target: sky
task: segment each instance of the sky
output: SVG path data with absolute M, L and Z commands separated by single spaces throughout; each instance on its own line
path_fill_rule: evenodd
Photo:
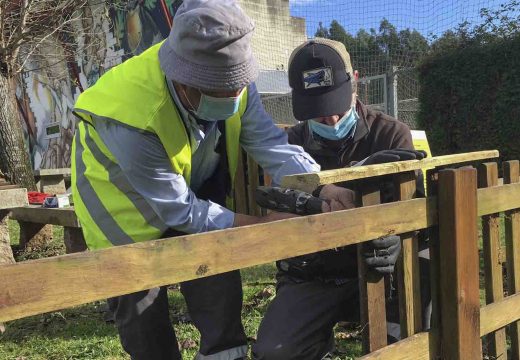
M 344 26 L 347 31 L 354 34 L 361 28 L 378 28 L 381 19 L 386 18 L 399 29 L 410 28 L 418 30 L 426 37 L 430 34 L 439 35 L 466 20 L 477 24 L 480 19 L 479 12 L 481 8 L 488 8 L 495 9 L 507 1 L 501 0 L 349 0 L 289 0 L 291 15 L 306 18 L 307 35 L 313 37 L 321 20 L 327 28 L 334 19 Z

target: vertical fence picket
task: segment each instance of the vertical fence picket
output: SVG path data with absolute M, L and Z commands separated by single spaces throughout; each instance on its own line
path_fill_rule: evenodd
M 476 170 L 471 168 L 463 168 L 456 170 L 444 170 L 439 172 L 438 199 L 439 217 L 440 285 L 441 334 L 442 350 L 441 358 L 451 360 L 482 359 L 480 334 L 479 269 L 477 235 L 477 181 Z
M 246 183 L 244 165 L 244 159 L 243 150 L 240 148 L 239 152 L 237 169 L 235 177 L 235 194 L 234 198 L 235 200 L 236 212 L 242 214 L 248 214 L 247 186 Z
M 384 277 L 377 273 L 368 270 L 364 261 L 362 244 L 358 244 L 358 268 L 360 296 L 360 311 L 361 325 L 363 329 L 363 349 L 364 353 L 369 353 L 387 345 L 386 313 L 385 298 L 385 284 Z M 362 205 L 365 206 L 375 205 L 380 203 L 380 190 L 374 186 L 367 186 L 362 193 Z
M 421 296 L 420 291 L 420 280 L 418 250 L 418 237 L 413 233 L 401 234 L 402 244 L 402 254 L 399 261 L 398 268 L 399 302 L 399 309 L 401 329 L 401 338 L 408 337 L 420 331 L 422 327 Z M 416 177 L 415 172 L 402 173 L 395 176 L 396 197 L 398 201 L 413 199 L 416 194 Z
M 260 216 L 262 214 L 260 207 L 256 204 L 255 191 L 260 184 L 259 179 L 259 170 L 258 165 L 251 155 L 247 155 L 247 167 L 248 189 L 249 216 L 250 215 Z
M 507 211 L 505 218 L 506 248 L 508 288 L 509 295 L 520 293 L 520 210 Z M 504 184 L 520 183 L 520 171 L 519 160 L 504 162 L 503 166 L 504 174 Z M 516 360 L 520 359 L 520 320 L 510 325 L 511 351 L 511 357 Z
M 482 229 L 484 264 L 484 269 L 486 300 L 486 305 L 503 299 L 503 285 L 502 264 L 500 260 L 500 217 L 498 213 L 482 217 Z M 485 337 L 485 341 L 488 345 L 488 354 L 494 358 L 507 359 L 507 349 L 505 329 L 501 329 Z M 498 186 L 498 168 L 497 163 L 493 162 L 480 164 L 478 171 L 478 184 L 479 188 Z

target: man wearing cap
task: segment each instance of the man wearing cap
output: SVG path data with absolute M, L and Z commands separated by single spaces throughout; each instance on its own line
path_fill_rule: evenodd
M 250 42 L 254 26 L 251 20 L 233 0 L 186 0 L 178 9 L 169 38 L 108 71 L 91 87 L 79 96 L 74 111 L 80 120 L 77 126 L 72 153 L 72 178 L 75 207 L 89 249 L 93 250 L 182 234 L 198 233 L 285 218 L 292 215 L 276 213 L 263 217 L 241 215 L 233 213 L 233 185 L 241 146 L 271 175 L 276 184 L 285 175 L 319 170 L 319 166 L 301 147 L 287 144 L 287 135 L 276 127 L 263 109 L 254 82 L 259 69 L 252 54 Z M 191 318 L 202 335 L 197 359 L 231 360 L 244 358 L 247 352 L 247 341 L 241 322 L 242 289 L 239 271 L 235 271 L 180 284 Z M 166 286 L 108 299 L 123 347 L 134 360 L 181 359 L 174 331 L 169 318 Z M 344 208 L 353 207 L 353 193 L 339 187 L 329 187 L 324 194 L 330 201 L 327 207 Z M 105 277 L 110 280 L 110 269 L 106 269 Z
M 364 165 L 403 160 L 422 159 L 426 154 L 414 150 L 410 130 L 405 124 L 385 114 L 369 109 L 356 98 L 357 72 L 353 71 L 349 55 L 342 43 L 326 39 L 317 38 L 306 42 L 294 50 L 289 61 L 289 80 L 292 91 L 293 114 L 300 123 L 288 129 L 289 142 L 301 146 L 326 170 L 350 166 L 356 163 Z M 258 332 L 257 341 L 253 348 L 253 355 L 256 360 L 325 359 L 334 346 L 333 328 L 338 321 L 355 321 L 359 319 L 359 295 L 357 263 L 357 250 L 356 245 L 278 261 L 277 295 L 268 308 Z M 389 236 L 366 244 L 364 255 L 368 268 L 384 275 L 392 273 L 401 248 L 400 236 Z M 395 296 L 387 302 L 387 326 L 389 343 L 397 341 L 400 337 L 398 302 Z M 382 182 L 382 202 L 393 201 L 393 186 L 387 182 Z M 427 304 L 429 282 L 425 279 L 422 291 L 425 309 Z M 424 195 L 422 180 L 418 179 L 418 196 Z M 358 184 L 350 183 L 344 185 L 353 189 L 368 180 L 362 180 Z M 423 270 L 422 274 L 427 280 L 427 273 Z

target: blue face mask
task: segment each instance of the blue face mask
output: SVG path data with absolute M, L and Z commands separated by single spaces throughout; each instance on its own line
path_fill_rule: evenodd
M 354 107 L 347 113 L 333 126 L 327 125 L 314 120 L 309 120 L 309 126 L 312 132 L 326 139 L 331 140 L 339 140 L 345 138 L 350 133 L 357 123 L 358 117 L 357 113 Z
M 198 108 L 195 112 L 195 115 L 199 118 L 203 120 L 210 121 L 214 121 L 225 120 L 237 113 L 239 109 L 240 101 L 243 91 L 236 97 L 231 97 L 219 98 L 210 96 L 205 94 L 201 92 L 201 96 Z

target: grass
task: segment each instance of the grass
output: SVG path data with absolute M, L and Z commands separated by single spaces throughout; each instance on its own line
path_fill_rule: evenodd
M 0 335 L 0 359 L 5 360 L 128 360 L 128 355 L 122 350 L 116 329 L 112 323 L 107 323 L 104 319 L 106 303 L 102 301 L 56 312 L 25 318 L 8 323 L 4 334 Z M 244 294 L 243 321 L 247 336 L 254 341 L 259 324 L 270 301 L 274 295 L 275 287 L 274 275 L 277 269 L 271 264 L 244 269 L 242 273 Z M 170 315 L 174 325 L 183 357 L 189 359 L 195 356 L 200 338 L 198 332 L 192 324 L 186 321 L 187 308 L 184 300 L 177 286 L 171 286 L 168 292 Z M 18 226 L 16 222 L 10 221 L 11 240 L 17 261 L 46 257 L 64 253 L 63 236 L 63 228 L 55 226 L 53 242 L 44 248 L 28 253 L 18 250 Z M 361 355 L 361 343 L 356 331 L 336 327 L 337 360 L 348 360 Z

